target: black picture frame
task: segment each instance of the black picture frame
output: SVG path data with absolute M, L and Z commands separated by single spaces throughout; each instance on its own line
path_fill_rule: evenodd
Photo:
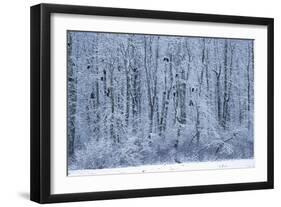
M 161 11 L 143 10 L 112 8 L 81 6 L 46 4 L 40 4 L 31 7 L 31 34 L 30 38 L 31 48 L 31 124 L 31 149 L 30 200 L 40 203 L 47 203 L 62 202 L 95 200 L 157 196 L 218 192 L 247 190 L 266 189 L 272 189 L 274 185 L 274 149 L 273 145 L 274 127 L 274 58 L 274 20 L 269 18 L 221 15 L 186 13 Z M 51 119 L 51 90 L 50 79 L 51 81 L 50 58 L 50 34 L 51 30 L 50 15 L 53 13 L 59 13 L 124 17 L 144 18 L 188 21 L 214 23 L 224 23 L 254 25 L 262 25 L 267 26 L 267 73 L 268 77 L 267 84 L 267 119 L 267 181 L 263 182 L 256 182 L 229 184 L 161 188 L 97 192 L 91 192 L 67 194 L 50 194 L 51 184 L 50 174 L 51 166 L 50 155 L 51 145 L 50 141 Z

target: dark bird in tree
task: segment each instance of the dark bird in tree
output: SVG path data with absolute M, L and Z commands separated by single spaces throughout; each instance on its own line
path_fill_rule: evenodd
M 190 100 L 189 105 L 189 106 L 193 106 L 194 105 L 192 101 L 193 100 Z
M 94 93 L 92 92 L 90 96 L 91 99 L 94 99 Z
M 110 89 L 107 89 L 106 94 L 107 97 L 109 97 L 110 93 Z
M 165 57 L 164 57 L 163 61 L 165 62 L 169 62 L 169 58 Z
M 137 68 L 132 68 L 133 72 L 136 72 L 137 70 Z
M 174 146 L 176 149 L 178 148 L 179 140 L 176 140 Z

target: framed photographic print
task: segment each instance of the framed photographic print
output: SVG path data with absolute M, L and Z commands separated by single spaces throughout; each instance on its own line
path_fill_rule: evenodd
M 94 200 L 231 191 L 273 188 L 273 19 L 269 18 L 234 16 L 110 8 L 46 4 L 41 4 L 31 7 L 31 200 L 42 203 Z

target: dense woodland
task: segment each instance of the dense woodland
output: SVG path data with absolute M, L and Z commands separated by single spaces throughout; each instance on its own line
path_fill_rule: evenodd
M 68 107 L 68 163 L 69 169 L 98 169 L 159 164 L 169 164 L 237 159 L 248 159 L 254 157 L 253 144 L 254 79 L 254 67 L 253 40 L 149 35 L 67 31 Z

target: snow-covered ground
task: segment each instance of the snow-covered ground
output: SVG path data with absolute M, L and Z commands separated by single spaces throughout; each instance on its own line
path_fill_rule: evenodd
M 68 172 L 68 176 L 79 176 L 96 175 L 117 174 L 140 173 L 164 172 L 179 171 L 183 171 L 206 170 L 215 170 L 222 169 L 253 168 L 255 165 L 255 160 L 253 159 L 241 159 L 239 160 L 216 161 L 210 162 L 197 162 L 177 164 L 163 165 L 150 165 L 135 167 L 118 168 L 110 169 L 96 169 L 74 170 L 69 170 Z

